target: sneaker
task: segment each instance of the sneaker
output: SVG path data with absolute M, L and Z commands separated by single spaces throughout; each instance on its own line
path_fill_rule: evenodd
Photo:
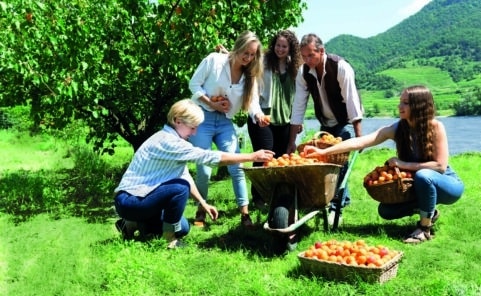
M 254 226 L 254 225 L 251 219 L 249 214 L 241 214 L 241 226 L 248 228 L 253 228 Z
M 182 241 L 179 239 L 174 239 L 174 240 L 168 243 L 167 248 L 169 249 L 173 249 L 182 248 L 186 247 L 186 244 Z
M 328 220 L 328 224 L 332 227 L 334 224 L 336 212 L 335 210 L 331 210 L 329 211 Z M 342 222 L 342 214 L 340 214 L 339 217 L 338 225 L 340 225 Z
M 167 249 L 172 249 L 181 248 L 187 246 L 178 238 L 176 238 L 174 233 L 172 232 L 164 232 L 162 237 L 167 241 Z
M 195 218 L 194 225 L 199 227 L 203 227 L 205 226 L 206 212 L 202 210 L 197 210 Z
M 135 235 L 135 231 L 139 229 L 138 228 L 137 222 L 123 219 L 118 219 L 120 220 L 116 221 L 115 225 L 117 229 L 122 235 L 124 240 L 129 240 L 133 239 Z

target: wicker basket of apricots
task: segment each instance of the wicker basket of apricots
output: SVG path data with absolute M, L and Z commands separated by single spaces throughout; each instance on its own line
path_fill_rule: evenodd
M 342 280 L 354 280 L 359 278 L 365 281 L 383 283 L 396 276 L 398 268 L 398 264 L 402 257 L 403 253 L 381 245 L 375 246 L 370 246 L 363 240 L 358 240 L 353 242 L 345 241 L 330 240 L 325 242 L 316 242 L 306 250 L 298 254 L 301 265 L 301 269 L 315 275 L 319 275 L 329 279 Z
M 363 184 L 368 193 L 372 198 L 381 203 L 392 204 L 408 202 L 415 199 L 415 195 L 413 191 L 413 184 L 412 173 L 408 171 L 402 171 L 397 167 L 390 167 L 387 165 L 377 167 L 365 176 Z
M 246 175 L 250 180 L 252 184 L 266 200 L 270 200 L 275 190 L 276 186 L 280 183 L 295 184 L 297 189 L 299 198 L 299 208 L 305 208 L 322 207 L 327 205 L 333 198 L 335 194 L 338 177 L 342 166 L 331 163 L 324 163 L 316 159 L 303 157 L 301 154 L 292 153 L 280 156 L 264 163 L 262 167 L 244 167 L 243 169 Z
M 304 143 L 300 144 L 297 148 L 298 152 L 301 153 L 306 145 L 316 146 L 323 149 L 339 143 L 342 141 L 342 137 L 335 137 L 330 133 L 323 131 L 321 131 L 314 134 L 312 139 Z M 349 157 L 349 152 L 343 152 L 345 153 L 332 154 L 325 156 L 325 159 L 321 159 L 321 161 L 329 163 L 333 163 L 343 165 L 348 161 Z

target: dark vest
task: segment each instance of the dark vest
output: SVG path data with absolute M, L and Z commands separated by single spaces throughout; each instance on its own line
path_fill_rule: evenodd
M 344 58 L 333 54 L 327 54 L 327 58 L 325 67 L 324 84 L 330 107 L 338 123 L 342 125 L 348 124 L 348 119 L 346 105 L 343 101 L 343 98 L 341 94 L 341 89 L 337 80 L 338 68 L 338 62 Z M 307 84 L 308 90 L 313 98 L 315 114 L 319 122 L 323 123 L 322 106 L 320 94 L 317 85 L 316 77 L 309 73 L 309 67 L 304 63 L 303 70 L 303 76 Z

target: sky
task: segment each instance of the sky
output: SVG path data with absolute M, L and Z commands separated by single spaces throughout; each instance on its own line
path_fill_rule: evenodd
M 371 37 L 384 32 L 396 25 L 408 17 L 416 13 L 432 0 L 339 0 L 333 1 L 311 0 L 306 0 L 308 8 L 303 14 L 304 22 L 296 28 L 292 28 L 299 39 L 304 35 L 310 33 L 314 33 L 318 35 L 324 43 L 337 36 L 343 34 L 348 34 L 363 38 Z

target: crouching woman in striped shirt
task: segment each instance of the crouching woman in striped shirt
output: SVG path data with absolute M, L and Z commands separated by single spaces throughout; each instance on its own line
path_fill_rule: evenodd
M 192 163 L 216 166 L 247 162 L 264 162 L 272 159 L 274 152 L 267 150 L 260 150 L 250 153 L 230 153 L 219 151 L 206 150 L 194 146 L 187 141 L 190 136 L 195 134 L 199 125 L 204 119 L 204 114 L 201 108 L 188 98 L 174 103 L 167 114 L 167 124 L 159 131 L 146 140 L 135 153 L 115 192 L 114 204 L 117 212 L 122 219 L 116 222 L 116 226 L 126 240 L 134 238 L 134 233 L 138 230 L 144 238 L 147 234 L 160 235 L 168 242 L 167 248 L 174 248 L 181 245 L 180 237 L 186 236 L 190 229 L 188 220 L 182 215 L 190 195 L 201 205 L 212 220 L 217 219 L 218 213 L 216 208 L 208 204 L 201 196 L 188 170 L 187 163 Z

